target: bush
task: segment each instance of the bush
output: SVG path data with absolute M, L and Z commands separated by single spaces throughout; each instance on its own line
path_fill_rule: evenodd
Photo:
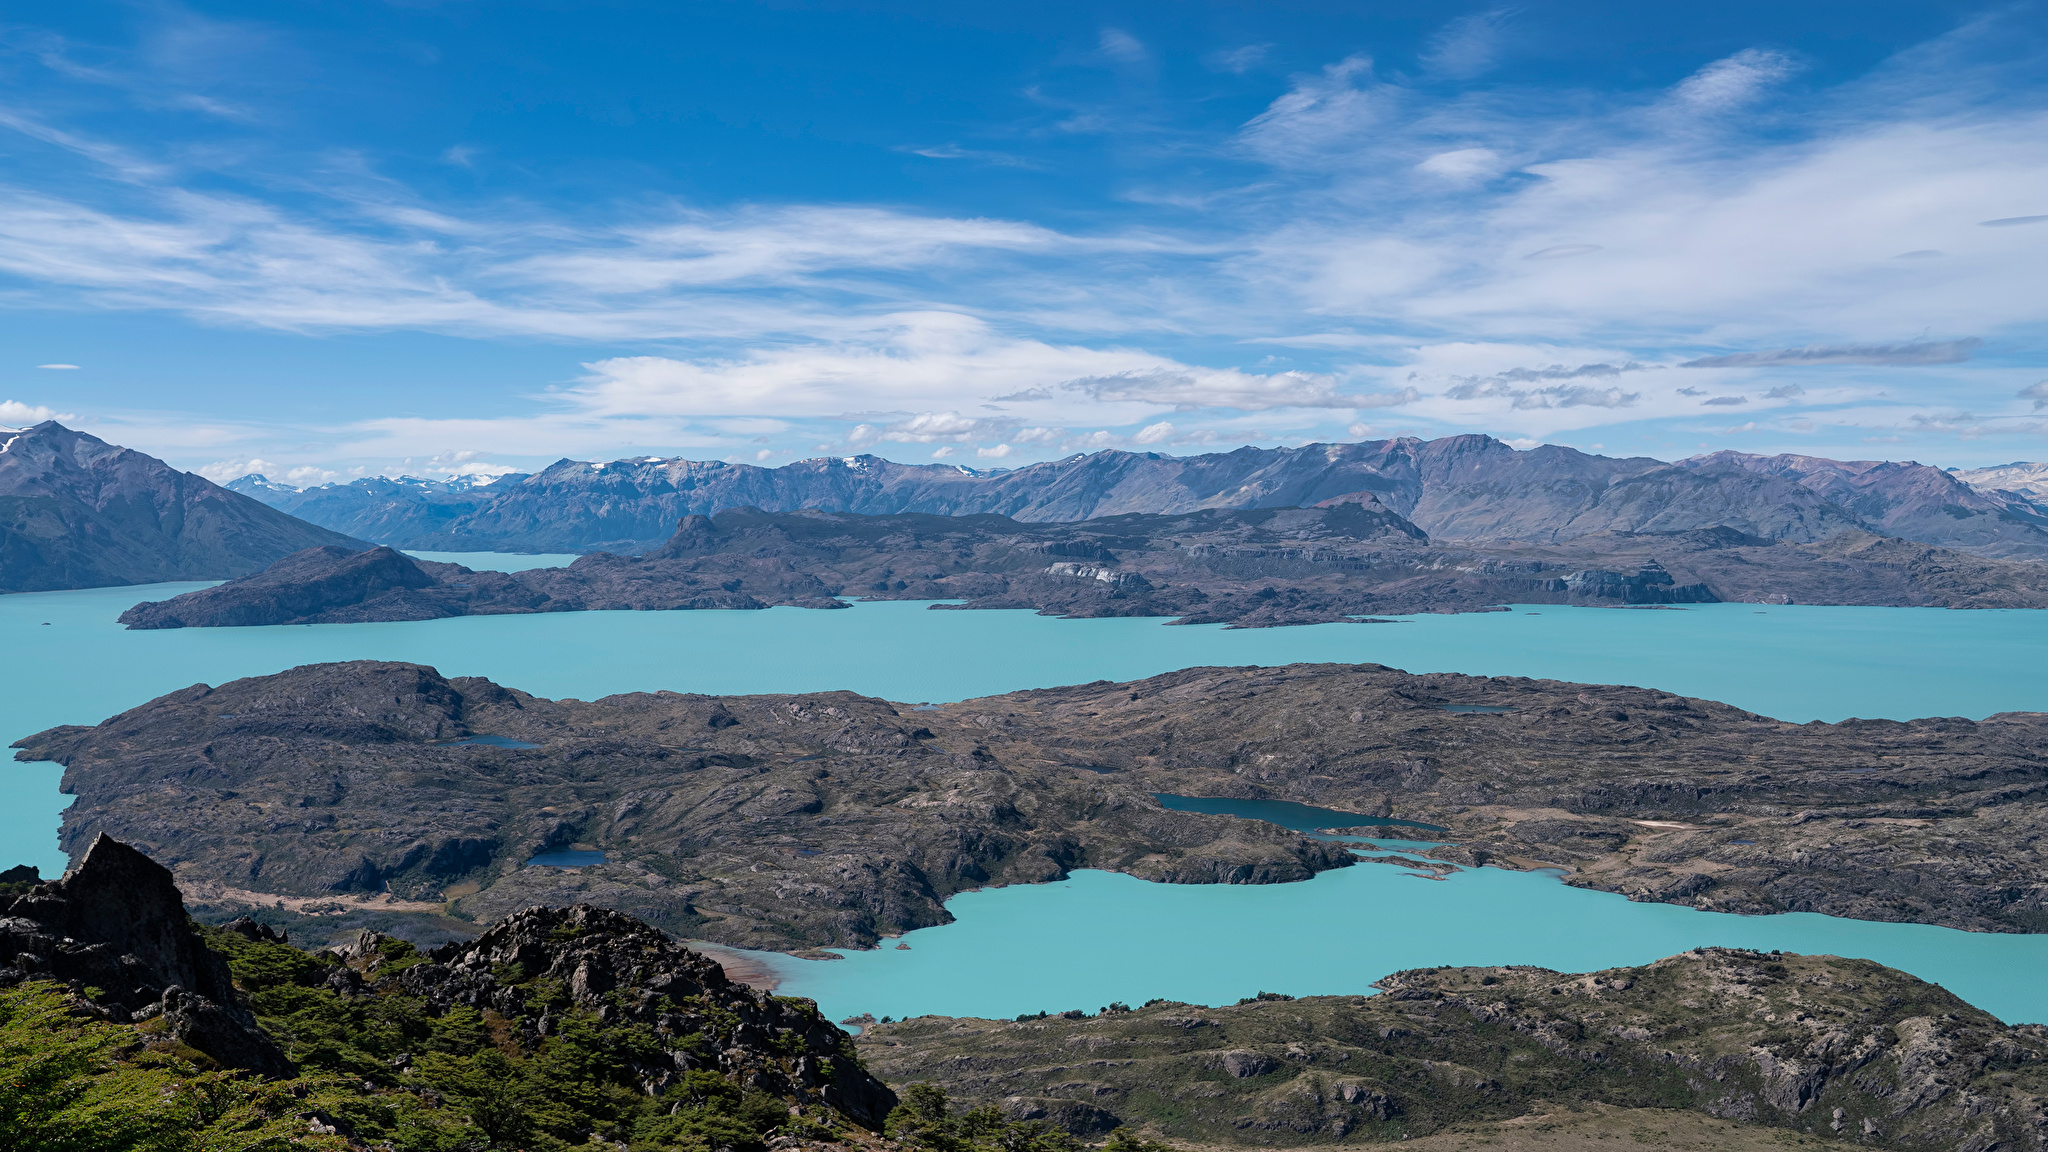
M 0 1147 L 13 1152 L 281 1152 L 286 1149 L 346 1149 L 344 1141 L 309 1131 L 310 1104 L 289 1087 L 229 1072 L 205 1072 L 176 1058 L 140 1052 L 136 1031 L 76 1017 L 66 989 L 46 982 L 31 982 L 0 991 Z M 326 1085 L 299 1084 L 300 1093 Z

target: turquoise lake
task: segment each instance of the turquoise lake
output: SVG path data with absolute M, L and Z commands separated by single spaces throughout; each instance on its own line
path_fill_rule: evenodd
M 1156 997 L 1207 1005 L 1229 1004 L 1262 990 L 1302 995 L 1366 992 L 1371 981 L 1399 969 L 1439 965 L 1532 964 L 1567 972 L 1646 962 L 1706 944 L 1869 958 L 1932 981 L 2009 1022 L 2048 1022 L 2048 936 L 1970 933 L 1928 926 L 1881 924 L 1806 914 L 1750 917 L 1711 913 L 1568 887 L 1547 874 L 1477 868 L 1432 881 L 1394 865 L 1362 864 L 1299 883 L 1263 886 L 1154 884 L 1110 871 L 1075 872 L 1068 881 L 958 894 L 946 906 L 958 919 L 831 962 L 755 953 L 783 977 L 778 992 L 813 997 L 834 1020 L 857 1014 L 1013 1016 L 1026 1012 L 1081 1009 L 1092 1013 L 1113 1000 L 1135 1005 Z
M 328 660 L 387 659 L 428 663 L 451 675 L 482 675 L 543 696 L 587 698 L 636 689 L 747 693 L 847 688 L 903 702 L 944 701 L 1031 687 L 1144 676 L 1191 666 L 1373 661 L 1407 669 L 1639 684 L 1719 700 L 1792 721 L 2048 710 L 2039 654 L 2048 650 L 2048 612 L 1708 605 L 1670 612 L 1528 606 L 1510 612 L 1260 630 L 1172 626 L 1159 619 L 1058 620 L 1020 611 L 944 611 L 913 602 L 864 604 L 836 611 L 573 613 L 403 623 L 126 632 L 114 620 L 129 605 L 205 586 L 178 584 L 0 596 L 0 736 L 8 742 L 58 723 L 91 724 L 168 691 Z M 1116 874 L 1082 873 L 1066 883 L 963 894 L 949 904 L 960 922 L 912 934 L 908 952 L 889 947 L 832 963 L 781 960 L 790 989 L 846 1012 L 1016 1014 L 1162 997 L 1216 1003 L 1259 992 L 1357 991 L 1386 971 L 1420 964 L 1525 963 L 1580 969 L 1641 961 L 1708 942 L 1868 956 L 1935 980 L 2008 1019 L 2048 1021 L 2048 993 L 2031 990 L 2048 966 L 2048 936 L 1989 935 L 1801 916 L 1734 918 L 1571 889 L 1546 876 L 1477 869 L 1435 882 L 1373 864 L 1330 873 L 1304 884 L 1253 887 L 1152 885 Z M 0 867 L 23 861 L 59 873 L 57 766 L 31 763 L 0 770 Z M 557 565 L 569 558 L 426 553 L 479 568 Z

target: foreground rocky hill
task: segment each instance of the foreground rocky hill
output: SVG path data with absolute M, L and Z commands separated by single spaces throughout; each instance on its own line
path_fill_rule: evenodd
M 0 987 L 37 979 L 95 991 L 81 1009 L 88 1015 L 120 1024 L 149 1023 L 152 1036 L 196 1051 L 223 1065 L 279 1075 L 289 1068 L 281 1049 L 261 1031 L 233 986 L 227 965 L 189 927 L 185 906 L 169 871 L 127 845 L 101 835 L 87 848 L 77 868 L 60 881 L 46 884 L 27 879 L 8 886 L 25 890 L 0 895 L 0 958 Z
M 1166 1002 L 1011 1021 L 927 1017 L 866 1027 L 859 1046 L 869 1065 L 892 1082 L 929 1081 L 963 1102 L 999 1106 L 1012 1116 L 1050 1116 L 1085 1133 L 1143 1124 L 1172 1138 L 1211 1144 L 1264 1147 L 1401 1141 L 1464 1129 L 1486 1146 L 1522 1146 L 1514 1128 L 1483 1124 L 1572 1108 L 1679 1109 L 1798 1132 L 1826 1145 L 1980 1152 L 2048 1148 L 2048 1028 L 2006 1025 L 1935 986 L 1867 961 L 1707 948 L 1637 967 L 1570 975 L 1529 967 L 1423 969 L 1380 980 L 1381 996 L 1264 997 L 1217 1008 Z M 1625 1139 L 1589 1141 L 1587 1147 L 1628 1147 Z
M 354 537 L 308 523 L 148 456 L 47 421 L 24 430 L 0 430 L 0 592 L 41 591 L 184 580 L 226 579 L 254 572 L 291 553 L 318 546 L 363 547 Z
M 1560 542 L 1610 532 L 1681 532 L 1722 527 L 1762 539 L 1814 543 L 1853 529 L 1992 556 L 2048 558 L 2048 511 L 2023 491 L 1979 490 L 1940 470 L 1916 464 L 1721 453 L 1673 464 L 1648 458 L 1609 459 L 1550 444 L 1521 452 L 1491 437 L 1468 435 L 1425 441 L 1409 438 L 1180 456 L 1108 451 L 992 472 L 951 465 L 905 465 L 869 455 L 819 458 L 777 467 L 643 457 L 602 464 L 563 460 L 536 474 L 454 492 L 427 482 L 361 481 L 288 493 L 252 484 L 247 490 L 312 521 L 393 546 L 425 549 L 641 552 L 659 546 L 680 518 L 745 506 L 785 512 L 813 508 L 861 514 L 998 514 L 1024 521 L 1073 521 L 1133 513 L 1178 514 L 1206 509 L 1308 506 L 1349 493 L 1369 493 L 1440 541 Z
M 772 1135 L 789 1147 L 829 1140 L 872 1144 L 897 1099 L 861 1065 L 846 1033 L 820 1017 L 814 1004 L 734 984 L 717 964 L 630 917 L 588 906 L 522 909 L 477 935 L 423 954 L 407 942 L 367 932 L 343 948 L 305 954 L 274 930 L 248 919 L 208 930 L 190 922 L 169 872 L 128 846 L 101 837 L 73 875 L 13 896 L 0 919 L 0 941 L 20 950 L 0 973 L 0 1070 L 5 1072 L 0 1131 L 8 1148 L 122 1150 L 307 1147 L 398 1152 L 631 1145 L 654 1152 L 711 1148 L 759 1152 Z M 207 1071 L 213 1064 L 258 1071 L 281 1085 Z
M 11 1147 L 108 1149 L 297 1148 L 336 1152 L 629 1147 L 639 1152 L 1084 1152 L 1173 1152 L 1157 1136 L 1215 1146 L 1299 1147 L 1395 1141 L 1430 1152 L 1497 1146 L 1539 1152 L 1746 1152 L 1818 1146 L 2017 1151 L 2043 1148 L 2048 1028 L 2004 1025 L 1936 987 L 1865 961 L 1704 948 L 1647 965 L 1572 976 L 1528 967 L 1412 970 L 1378 981 L 1382 994 L 1294 998 L 1266 992 L 1217 1009 L 1165 1001 L 997 1021 L 927 1017 L 868 1026 L 858 1046 L 806 1001 L 735 985 L 712 961 L 631 917 L 590 905 L 524 909 L 430 953 L 376 932 L 309 954 L 251 918 L 208 929 L 189 922 L 168 872 L 128 846 L 103 838 L 73 875 L 50 885 L 17 868 L 0 878 L 15 903 L 0 923 L 24 949 L 0 974 L 0 1051 L 8 1108 L 0 1123 Z M 117 971 L 136 986 L 87 983 Z M 193 1027 L 203 1009 L 217 1029 Z
M 106 831 L 172 864 L 186 890 L 215 910 L 285 905 L 310 919 L 367 908 L 492 919 L 533 904 L 599 903 L 695 938 L 767 948 L 873 944 L 882 936 L 948 921 L 942 901 L 965 888 L 1053 880 L 1084 866 L 1177 883 L 1281 883 L 1357 862 L 1343 847 L 1254 820 L 1165 810 L 1153 794 L 1288 800 L 1448 828 L 1433 855 L 1451 865 L 1570 868 L 1570 883 L 1703 908 L 1743 912 L 1807 911 L 1989 931 L 2048 931 L 2048 714 L 1796 725 L 1654 690 L 1514 678 L 1411 675 L 1371 664 L 1189 670 L 1124 684 L 1100 683 L 913 708 L 846 692 L 726 697 L 656 692 L 557 702 L 415 665 L 356 661 L 174 692 L 93 727 L 63 726 L 20 741 L 20 758 L 65 764 L 63 843 L 74 853 Z M 526 864 L 538 851 L 575 847 L 604 851 L 605 863 L 573 870 Z
M 1723 529 L 1671 534 L 1605 534 L 1556 545 L 1442 546 L 1367 494 L 1350 494 L 1315 507 L 1124 515 L 1070 523 L 1026 523 L 999 516 L 863 515 L 746 509 L 686 518 L 664 546 L 637 558 L 591 552 L 565 567 L 502 574 L 413 559 L 394 550 L 311 549 L 238 581 L 131 608 L 120 620 L 132 628 L 341 623 L 579 610 L 759 609 L 771 605 L 844 608 L 841 598 L 963 600 L 963 608 L 1027 608 L 1068 617 L 1177 616 L 1181 622 L 1253 627 L 1345 621 L 1363 615 L 1497 610 L 1504 602 L 1643 606 L 1736 601 L 1987 608 L 2048 607 L 2048 565 L 1992 560 L 1851 530 L 1820 544 L 1779 543 Z

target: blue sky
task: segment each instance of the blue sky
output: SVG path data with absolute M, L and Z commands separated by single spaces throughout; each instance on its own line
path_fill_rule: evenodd
M 253 468 L 305 484 L 375 472 L 446 475 L 643 454 L 774 462 L 854 451 L 988 468 L 1110 446 L 1168 451 L 1473 431 L 1669 459 L 1717 448 L 1973 465 L 2048 457 L 2048 11 L 2037 5 L 1901 4 L 723 3 L 309 0 L 190 4 L 74 0 L 0 10 L 0 423 L 58 417 L 223 480 Z

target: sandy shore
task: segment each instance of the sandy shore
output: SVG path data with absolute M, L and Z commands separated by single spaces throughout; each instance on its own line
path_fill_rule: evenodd
M 710 958 L 720 964 L 729 979 L 760 990 L 771 991 L 779 984 L 779 976 L 759 959 L 726 949 L 717 945 L 695 940 L 683 940 L 685 946 Z

